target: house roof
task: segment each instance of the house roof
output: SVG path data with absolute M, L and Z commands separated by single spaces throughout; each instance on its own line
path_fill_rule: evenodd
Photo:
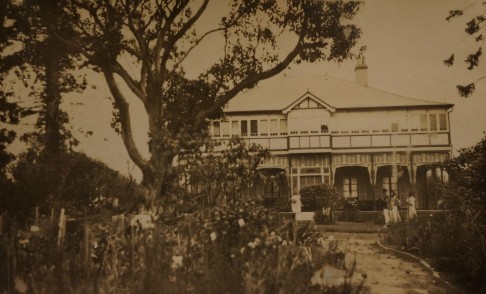
M 242 112 L 265 111 L 282 111 L 290 106 L 297 100 L 308 94 L 316 97 L 333 108 L 338 109 L 381 108 L 412 107 L 437 106 L 450 108 L 454 104 L 449 104 L 410 98 L 380 90 L 368 87 L 364 87 L 357 84 L 326 75 L 312 76 L 280 77 L 256 86 L 255 88 L 244 91 L 231 100 L 229 102 L 223 112 Z

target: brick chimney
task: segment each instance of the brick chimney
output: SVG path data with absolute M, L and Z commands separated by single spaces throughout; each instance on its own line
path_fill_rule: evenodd
M 368 67 L 365 62 L 365 58 L 362 54 L 358 57 L 358 61 L 354 71 L 355 71 L 355 73 L 356 83 L 362 86 L 366 87 L 368 84 Z

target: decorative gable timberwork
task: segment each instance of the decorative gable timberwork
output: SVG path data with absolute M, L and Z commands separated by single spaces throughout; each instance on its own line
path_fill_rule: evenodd
M 286 114 L 292 110 L 303 109 L 325 109 L 329 111 L 330 112 L 334 112 L 336 108 L 334 108 L 316 96 L 309 92 L 306 93 L 283 110 L 283 114 Z

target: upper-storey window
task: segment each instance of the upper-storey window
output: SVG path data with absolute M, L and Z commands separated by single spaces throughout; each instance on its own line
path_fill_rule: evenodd
M 267 136 L 268 134 L 268 121 L 266 120 L 260 120 L 260 135 L 263 136 Z
M 431 131 L 436 131 L 437 129 L 437 115 L 435 114 L 429 114 L 429 118 L 430 128 Z
M 227 121 L 222 121 L 221 124 L 221 132 L 223 137 L 229 137 L 230 132 L 229 131 L 229 122 Z
M 280 135 L 287 135 L 288 131 L 287 124 L 287 119 L 281 119 L 280 122 Z
M 242 120 L 241 123 L 241 136 L 248 136 L 248 122 L 246 120 Z
M 250 123 L 250 130 L 251 136 L 258 136 L 258 121 L 256 120 L 251 120 Z
M 328 125 L 321 125 L 321 133 L 327 133 L 329 132 L 329 128 Z
M 442 130 L 447 130 L 447 127 L 446 114 L 439 114 L 439 129 Z
M 240 134 L 239 131 L 239 124 L 237 120 L 235 121 L 231 121 L 231 131 L 233 136 L 238 136 Z
M 398 123 L 391 123 L 391 131 L 394 132 L 398 132 L 399 128 Z
M 213 124 L 213 136 L 216 137 L 220 137 L 221 133 L 220 132 L 220 122 L 218 121 L 214 121 Z
M 271 119 L 270 122 L 270 135 L 272 135 L 273 136 L 278 135 L 278 120 L 276 119 Z
M 425 114 L 421 114 L 420 117 L 420 130 L 422 131 L 426 131 L 428 129 L 427 126 L 427 115 Z

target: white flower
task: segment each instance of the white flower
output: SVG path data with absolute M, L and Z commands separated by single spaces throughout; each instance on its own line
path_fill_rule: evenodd
M 245 222 L 243 218 L 240 218 L 238 221 L 238 225 L 241 227 L 245 226 Z
M 242 247 L 240 251 L 240 252 L 242 255 L 245 251 L 246 250 L 245 247 Z
M 282 246 L 286 247 L 287 246 L 287 242 L 285 239 L 282 243 Z
M 172 269 L 176 269 L 182 266 L 183 265 L 182 263 L 183 257 L 179 255 L 175 255 L 173 256 L 172 257 L 172 262 L 171 267 Z
M 248 245 L 248 247 L 253 248 L 251 249 L 255 248 L 255 243 L 251 242 L 249 242 Z
M 215 232 L 212 232 L 210 235 L 211 241 L 215 241 L 217 238 L 217 236 Z
M 254 242 L 255 244 L 255 246 L 257 246 L 261 244 L 261 242 L 259 238 L 255 238 Z
M 33 225 L 32 227 L 31 225 L 30 231 L 33 232 L 39 232 L 40 230 L 41 229 L 37 226 Z

